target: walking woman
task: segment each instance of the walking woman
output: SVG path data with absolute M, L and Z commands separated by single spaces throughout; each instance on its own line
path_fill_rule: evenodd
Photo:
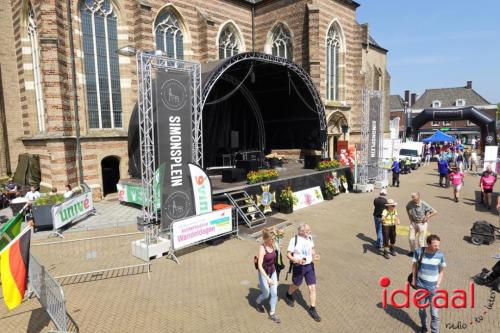
M 393 199 L 389 199 L 385 205 L 386 209 L 383 210 L 382 215 L 382 220 L 383 242 L 384 250 L 383 254 L 384 258 L 389 259 L 389 253 L 393 256 L 397 256 L 394 247 L 396 240 L 396 225 L 400 225 L 400 221 L 396 207 L 397 203 Z
M 280 319 L 275 312 L 278 299 L 277 292 L 277 275 L 275 265 L 275 260 L 276 254 L 274 246 L 275 238 L 275 232 L 270 228 L 266 228 L 262 230 L 263 239 L 263 243 L 259 245 L 258 256 L 258 273 L 259 285 L 261 292 L 257 299 L 257 311 L 264 313 L 265 310 L 262 304 L 270 295 L 270 306 L 269 319 L 270 319 L 277 323 L 281 323 Z
M 488 165 L 486 170 L 480 180 L 480 184 L 479 184 L 482 190 L 483 198 L 483 204 L 488 208 L 486 209 L 491 209 L 491 194 L 493 190 L 494 185 L 496 181 L 496 177 L 493 173 L 491 165 Z
M 454 200 L 455 202 L 459 202 L 459 194 L 462 187 L 464 176 L 462 172 L 458 170 L 457 166 L 453 166 L 451 167 L 452 171 L 449 175 L 449 178 L 453 187 Z

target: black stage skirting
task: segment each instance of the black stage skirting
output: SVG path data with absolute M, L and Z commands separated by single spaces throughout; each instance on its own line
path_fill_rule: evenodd
M 262 190 L 261 185 L 266 184 L 271 184 L 270 192 L 276 192 L 276 198 L 278 198 L 280 191 L 289 186 L 290 186 L 294 192 L 318 186 L 322 187 L 323 189 L 326 176 L 332 172 L 332 171 L 337 172 L 337 178 L 344 174 L 348 181 L 350 191 L 352 190 L 353 178 L 351 171 L 349 167 L 344 167 L 331 170 L 319 171 L 308 174 L 289 177 L 269 181 L 257 184 L 247 185 L 224 189 L 219 189 L 213 192 L 214 195 L 233 192 L 241 190 L 245 190 L 249 195 L 253 196 L 262 194 Z

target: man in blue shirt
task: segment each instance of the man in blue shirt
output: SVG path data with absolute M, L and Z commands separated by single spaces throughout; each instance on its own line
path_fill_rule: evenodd
M 426 242 L 428 247 L 417 249 L 415 252 L 413 258 L 413 279 L 412 284 L 419 289 L 424 289 L 428 291 L 429 295 L 420 301 L 419 304 L 429 303 L 431 318 L 431 333 L 439 333 L 439 319 L 438 308 L 435 308 L 432 304 L 432 298 L 436 295 L 436 290 L 440 287 L 444 274 L 444 269 L 446 266 L 444 255 L 440 250 L 440 238 L 436 235 L 433 234 L 428 236 Z M 419 314 L 421 321 L 421 333 L 428 332 L 427 325 L 427 308 L 419 308 Z M 422 257 L 420 264 L 418 264 L 421 255 Z
M 448 163 L 445 158 L 441 158 L 438 162 L 439 181 L 439 185 L 442 187 L 445 187 L 445 184 L 443 184 L 443 179 L 446 183 L 446 180 L 448 176 Z
M 399 179 L 399 175 L 401 171 L 400 168 L 399 163 L 396 158 L 393 162 L 391 169 L 392 173 L 392 184 L 393 188 L 395 186 L 399 187 L 400 183 Z

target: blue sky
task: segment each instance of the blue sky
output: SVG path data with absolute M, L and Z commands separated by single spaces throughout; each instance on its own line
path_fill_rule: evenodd
M 472 80 L 474 89 L 491 103 L 500 103 L 500 0 L 494 0 L 420 0 L 416 1 L 402 0 L 357 0 L 361 5 L 357 11 L 357 19 L 359 23 L 369 23 L 370 34 L 381 46 L 389 50 L 388 57 L 388 69 L 391 75 L 391 94 L 404 95 L 404 90 L 410 90 L 421 96 L 425 89 L 465 86 L 467 80 Z

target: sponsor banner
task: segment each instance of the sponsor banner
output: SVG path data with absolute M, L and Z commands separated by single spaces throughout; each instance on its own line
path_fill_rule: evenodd
M 118 194 L 118 199 L 120 202 L 131 203 L 136 204 L 142 206 L 145 204 L 144 199 L 144 191 L 141 184 L 133 184 L 125 182 L 123 183 L 118 183 L 116 186 Z M 160 206 L 160 193 L 159 174 L 159 170 L 156 170 L 154 180 L 154 185 L 156 189 L 155 207 L 158 209 Z
M 65 225 L 94 210 L 91 192 L 87 192 L 82 194 L 65 201 L 58 205 L 52 207 L 52 217 L 53 221 L 54 229 L 58 229 Z
M 193 190 L 195 207 L 195 211 L 196 215 L 207 213 L 212 211 L 212 201 L 211 184 L 209 178 L 203 170 L 198 166 L 189 162 L 189 168 L 192 186 Z
M 196 243 L 201 242 L 210 238 L 227 233 L 232 231 L 232 208 L 227 208 L 200 215 L 196 215 L 183 220 L 172 222 L 172 236 L 174 249 L 180 249 Z
M 160 172 L 161 204 L 161 230 L 166 230 L 172 221 L 184 218 L 194 214 L 193 193 L 190 181 L 188 163 L 192 161 L 192 116 L 191 81 L 189 72 L 167 69 L 157 69 L 156 74 L 156 96 L 158 147 L 158 163 Z
M 373 167 L 368 169 L 368 178 L 376 178 L 378 174 L 377 168 L 380 156 L 379 155 L 383 143 L 381 141 L 382 136 L 381 133 L 381 96 L 369 96 L 369 129 L 368 152 L 368 164 Z
M 322 194 L 321 187 L 317 186 L 315 187 L 300 191 L 294 193 L 298 200 L 297 204 L 294 204 L 293 209 L 296 210 L 304 208 L 324 201 Z
M 497 173 L 497 162 L 498 150 L 498 146 L 494 145 L 496 146 L 485 146 L 485 153 L 484 158 L 483 171 L 485 171 L 488 165 L 491 165 L 493 171 Z

